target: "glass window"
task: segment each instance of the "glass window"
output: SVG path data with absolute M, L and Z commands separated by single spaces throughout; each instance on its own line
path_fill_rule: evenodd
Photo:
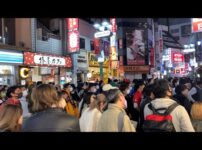
M 176 29 L 171 29 L 171 33 L 179 33 L 179 29 L 178 28 Z
M 181 36 L 189 36 L 191 33 L 191 25 L 185 25 L 181 26 Z
M 80 38 L 80 49 L 85 49 L 85 39 L 84 38 Z

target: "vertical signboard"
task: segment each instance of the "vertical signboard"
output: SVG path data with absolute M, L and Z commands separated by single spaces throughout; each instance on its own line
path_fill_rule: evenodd
M 154 59 L 154 48 L 151 48 L 150 51 L 150 63 L 151 67 L 154 67 L 154 62 L 155 64 Z
M 116 28 L 116 18 L 110 18 L 110 22 L 112 26 L 111 31 L 114 33 L 116 33 L 117 29 Z
M 94 46 L 95 54 L 98 55 L 100 54 L 100 39 L 96 38 L 94 40 Z
M 192 33 L 198 32 L 202 32 L 202 18 L 193 18 L 192 21 Z
M 79 31 L 78 32 L 79 25 L 78 18 L 67 18 L 66 21 L 68 29 L 68 53 L 75 53 L 79 51 L 80 49 L 80 42 L 79 38 L 80 40 Z

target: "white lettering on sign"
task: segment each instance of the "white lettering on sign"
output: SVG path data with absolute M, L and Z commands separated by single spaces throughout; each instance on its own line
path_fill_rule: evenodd
M 40 64 L 43 65 L 41 64 L 46 65 L 54 65 L 65 66 L 66 64 L 65 59 L 60 57 L 47 56 L 39 55 L 35 55 L 34 57 L 34 61 L 36 64 Z
M 107 31 L 97 32 L 95 33 L 94 37 L 97 38 L 109 36 L 111 33 L 108 29 Z

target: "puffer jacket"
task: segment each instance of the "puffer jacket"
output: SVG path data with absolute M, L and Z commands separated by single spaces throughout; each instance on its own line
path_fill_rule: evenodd
M 189 116 L 187 112 L 184 107 L 179 105 L 172 111 L 170 115 L 172 116 L 172 120 L 174 127 L 177 133 L 178 132 L 194 132 L 194 128 L 193 127 Z M 162 108 L 167 108 L 172 105 L 175 101 L 171 99 L 167 98 L 159 98 L 152 101 L 151 102 L 155 109 Z M 144 109 L 144 118 L 149 115 L 152 114 L 152 109 L 151 111 L 148 107 L 149 104 L 147 104 Z M 162 112 L 161 113 L 165 112 L 165 110 L 162 110 L 158 112 Z
M 110 104 L 109 103 L 108 108 L 102 115 L 98 123 L 97 130 L 99 132 L 118 132 L 118 118 L 120 113 L 122 112 L 124 114 L 123 117 L 123 125 L 122 132 L 135 132 L 135 130 L 134 126 L 131 122 L 124 109 L 123 109 L 119 107 L 115 104 Z
M 59 108 L 48 108 L 48 109 L 34 114 L 25 121 L 23 125 L 22 131 L 25 132 L 80 132 L 79 121 L 77 118 L 70 115 L 66 113 L 66 112 Z

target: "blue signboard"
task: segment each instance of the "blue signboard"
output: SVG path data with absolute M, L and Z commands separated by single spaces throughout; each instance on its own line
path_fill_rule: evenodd
M 19 64 L 23 64 L 23 53 L 11 52 L 0 51 L 0 63 L 12 63 Z

